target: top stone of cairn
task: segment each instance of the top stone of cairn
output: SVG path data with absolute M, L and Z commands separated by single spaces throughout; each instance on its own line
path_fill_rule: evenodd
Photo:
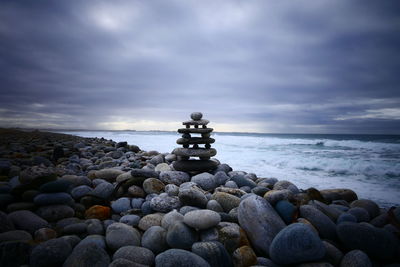
M 200 112 L 193 112 L 191 115 L 191 119 L 197 121 L 202 119 L 203 114 Z
M 183 122 L 182 124 L 187 126 L 185 127 L 189 127 L 190 125 L 194 125 L 196 129 L 200 125 L 202 125 L 205 129 L 205 127 L 209 122 L 208 120 L 202 119 L 202 115 L 203 116 L 201 112 L 193 112 L 191 115 L 191 119 L 193 120 Z

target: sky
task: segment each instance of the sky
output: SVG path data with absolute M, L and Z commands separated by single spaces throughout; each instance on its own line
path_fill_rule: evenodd
M 311 1 L 223 0 L 75 1 L 18 1 L 0 0 L 0 127 L 50 128 L 54 129 L 175 130 L 195 111 L 200 111 L 216 131 L 284 133 L 315 133 L 400 134 L 400 1 L 330 0 Z

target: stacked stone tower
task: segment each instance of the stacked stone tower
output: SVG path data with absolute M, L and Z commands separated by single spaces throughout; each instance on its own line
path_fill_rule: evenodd
M 219 163 L 209 159 L 216 155 L 217 151 L 213 148 L 211 148 L 211 144 L 215 142 L 215 139 L 209 137 L 213 129 L 211 128 L 207 128 L 208 120 L 202 119 L 202 113 L 198 112 L 191 113 L 191 120 L 182 123 L 187 127 L 185 128 L 178 129 L 178 132 L 182 134 L 182 138 L 177 139 L 177 144 L 183 145 L 183 148 L 177 148 L 173 150 L 173 154 L 177 155 L 177 161 L 174 162 L 173 166 L 175 170 L 190 172 L 200 172 L 209 171 L 215 169 Z M 192 137 L 192 134 L 200 134 L 202 137 Z M 198 158 L 200 159 L 193 159 L 193 157 Z M 199 147 L 203 145 L 205 147 Z

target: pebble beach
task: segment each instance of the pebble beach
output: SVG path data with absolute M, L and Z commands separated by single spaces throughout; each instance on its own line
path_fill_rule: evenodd
M 258 177 L 255 173 L 232 169 L 227 162 L 218 162 L 218 155 L 207 162 L 216 165 L 216 169 L 205 172 L 188 172 L 176 170 L 177 155 L 160 151 L 144 151 L 134 144 L 97 138 L 85 138 L 72 135 L 37 131 L 23 131 L 11 129 L 0 129 L 0 266 L 120 266 L 188 266 L 192 267 L 203 266 L 305 266 L 400 266 L 400 206 L 381 207 L 374 201 L 360 198 L 351 188 L 328 188 L 320 190 L 313 188 L 300 188 L 290 181 L 277 179 L 273 177 Z

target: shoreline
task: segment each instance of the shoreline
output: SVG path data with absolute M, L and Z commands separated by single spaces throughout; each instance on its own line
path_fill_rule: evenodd
M 0 221 L 3 225 L 0 231 L 0 265 L 18 261 L 22 264 L 38 265 L 55 261 L 60 265 L 71 266 L 88 261 L 88 255 L 101 254 L 97 259 L 104 267 L 125 260 L 145 265 L 159 266 L 177 263 L 185 257 L 189 259 L 192 266 L 205 266 L 217 263 L 227 266 L 239 266 L 283 264 L 302 264 L 317 262 L 337 266 L 349 260 L 382 264 L 399 263 L 400 208 L 388 210 L 380 207 L 372 200 L 358 200 L 356 193 L 349 189 L 302 190 L 289 181 L 261 177 L 230 168 L 228 164 L 220 164 L 216 171 L 193 174 L 174 171 L 172 165 L 176 155 L 151 151 L 142 151 L 135 145 L 98 138 L 88 138 L 59 133 L 35 131 L 31 132 L 1 129 L 0 182 L 1 206 Z M 50 252 L 64 246 L 69 247 L 63 256 L 49 256 L 45 250 L 45 246 L 51 246 Z M 305 240 L 309 240 L 314 253 L 306 255 Z M 11 258 L 3 253 L 17 247 L 23 248 L 15 251 Z M 138 259 L 127 255 L 133 253 L 143 255 Z M 289 247 L 288 242 L 298 242 L 298 247 Z M 382 248 L 379 243 L 391 244 L 391 248 Z M 364 241 L 355 243 L 350 237 Z M 89 250 L 89 246 L 96 247 L 95 251 Z M 301 235 L 304 240 L 295 240 Z M 21 254 L 30 255 L 29 259 Z M 120 258 L 115 255 L 126 255 Z

